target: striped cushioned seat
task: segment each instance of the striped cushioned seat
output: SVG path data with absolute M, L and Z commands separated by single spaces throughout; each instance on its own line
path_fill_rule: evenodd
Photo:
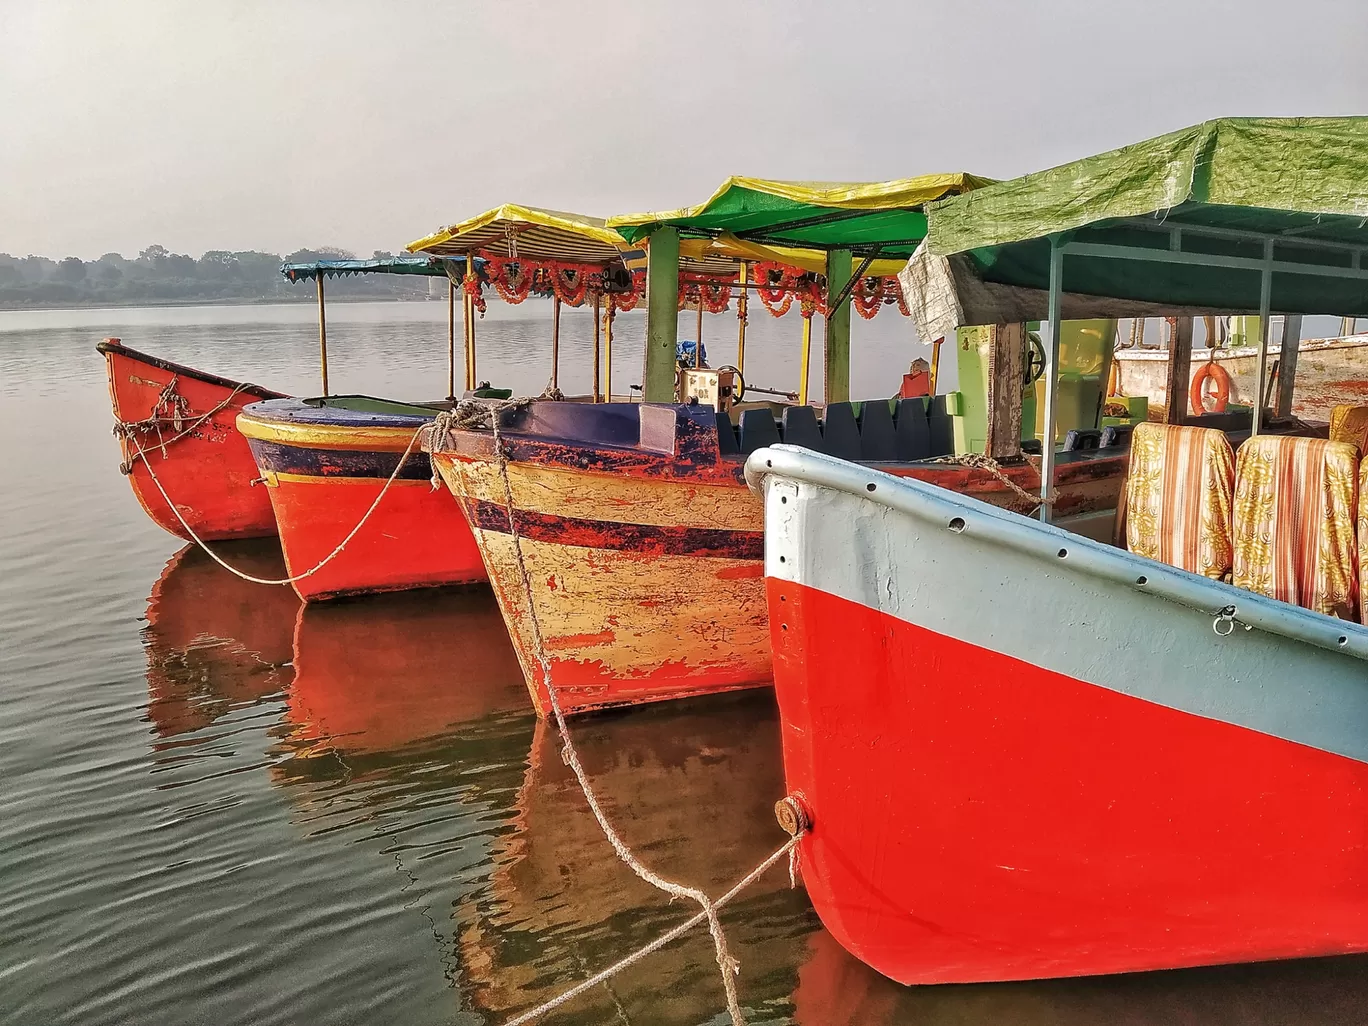
M 1359 483 L 1358 547 L 1360 575 L 1360 621 L 1368 626 L 1368 497 L 1368 459 L 1366 455 L 1361 466 Z
M 1235 585 L 1331 616 L 1354 620 L 1358 612 L 1359 573 L 1355 518 L 1357 514 L 1359 462 L 1357 449 L 1350 443 L 1288 436 L 1260 436 L 1243 443 L 1237 460 L 1233 531 L 1235 543 L 1233 581 Z
M 1144 423 L 1134 428 L 1127 484 L 1126 532 L 1129 551 L 1211 578 L 1222 579 L 1233 565 L 1230 523 L 1234 476 L 1234 454 L 1224 433 L 1211 429 Z
M 1361 454 L 1368 454 L 1368 405 L 1338 405 L 1331 410 L 1329 437 L 1331 441 L 1339 441 L 1348 442 L 1355 445 Z

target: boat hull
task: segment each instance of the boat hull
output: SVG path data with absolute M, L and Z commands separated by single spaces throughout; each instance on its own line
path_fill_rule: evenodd
M 1088 975 L 1365 951 L 1368 941 L 1368 631 L 1242 592 L 942 493 L 900 484 L 859 468 L 776 448 L 751 458 L 766 490 L 767 580 L 787 786 L 808 810 L 813 825 L 800 850 L 803 879 L 826 928 L 854 955 L 903 984 L 970 982 Z M 1235 605 L 1235 621 L 1221 628 L 1217 611 Z
M 563 711 L 574 712 L 682 698 L 770 684 L 772 667 L 763 581 L 763 509 L 744 484 L 741 462 L 720 457 L 710 410 L 680 408 L 664 452 L 636 445 L 638 408 L 536 403 L 530 417 L 502 438 L 508 459 L 500 463 L 490 431 L 452 430 L 431 457 L 472 526 L 539 714 L 550 714 L 549 695 L 535 637 L 539 627 L 551 680 Z M 1060 505 L 1079 513 L 1114 506 L 1126 460 L 1122 456 L 1061 466 Z M 950 463 L 904 464 L 898 472 L 926 476 L 1006 505 L 1023 502 L 1008 486 L 981 469 Z M 1007 471 L 1027 491 L 1038 491 L 1038 475 L 1025 464 Z M 504 483 L 505 464 L 519 538 L 515 547 Z M 615 419 L 630 420 L 628 437 L 614 440 Z M 658 407 L 666 419 L 677 415 L 673 408 Z
M 1292 412 L 1299 418 L 1324 422 L 1329 420 L 1331 409 L 1338 404 L 1359 405 L 1368 403 L 1368 336 L 1351 336 L 1343 338 L 1303 341 L 1298 354 Z M 1117 349 L 1118 387 L 1122 394 L 1150 397 L 1152 411 L 1163 410 L 1168 404 L 1167 386 L 1168 350 Z M 1247 346 L 1233 349 L 1216 349 L 1214 358 L 1231 376 L 1229 402 L 1253 405 L 1257 381 L 1258 346 Z M 1193 376 L 1213 356 L 1209 349 L 1193 350 L 1191 363 Z M 1269 374 L 1280 353 L 1275 343 L 1269 350 Z
M 254 405 L 239 418 L 238 428 L 247 438 L 273 508 L 287 567 L 294 578 L 327 561 L 318 571 L 292 583 L 305 602 L 351 595 L 483 582 L 488 578 L 463 513 L 444 489 L 433 489 L 429 461 L 416 444 L 382 499 L 381 494 L 417 432 L 429 419 L 421 414 L 384 416 L 316 406 L 295 399 Z M 345 540 L 342 550 L 329 558 Z
M 244 406 L 281 395 L 258 386 L 219 377 L 126 348 L 116 339 L 106 339 L 96 347 L 105 358 L 112 410 L 117 423 L 132 425 L 156 416 L 164 391 L 181 398 L 179 429 L 169 408 L 160 432 L 152 425 L 121 434 L 122 464 L 138 502 L 156 524 L 177 537 L 192 541 L 191 532 L 204 541 L 275 536 L 276 522 L 268 494 L 254 484 L 259 474 L 246 440 L 236 430 L 235 419 Z M 206 413 L 217 410 L 200 423 L 190 427 Z M 176 505 L 174 511 L 161 491 Z M 138 457 L 140 447 L 147 458 Z

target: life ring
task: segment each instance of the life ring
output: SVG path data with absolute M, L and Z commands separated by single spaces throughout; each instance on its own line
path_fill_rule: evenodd
M 1226 411 L 1228 405 L 1231 383 L 1229 373 L 1216 361 L 1209 361 L 1201 366 L 1194 375 L 1190 388 L 1189 399 L 1193 413 L 1221 413 Z M 1204 390 L 1208 377 L 1214 382 L 1214 393 L 1209 397 Z M 1212 404 L 1208 405 L 1208 398 L 1212 399 Z

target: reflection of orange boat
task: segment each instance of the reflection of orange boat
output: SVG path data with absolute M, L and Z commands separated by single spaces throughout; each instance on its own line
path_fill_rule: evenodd
M 111 402 L 120 433 L 124 467 L 137 499 L 154 522 L 172 534 L 190 540 L 185 524 L 204 540 L 275 536 L 276 522 L 267 490 L 251 484 L 260 476 L 246 440 L 236 430 L 235 419 L 245 405 L 281 395 L 269 389 L 216 376 L 124 347 L 118 338 L 107 338 L 96 347 L 106 360 Z M 175 505 L 174 511 L 162 494 L 162 489 Z
M 300 606 L 294 632 L 295 679 L 289 695 L 287 716 L 295 726 L 291 738 L 350 752 L 394 752 L 414 742 L 442 734 L 453 727 L 497 714 L 527 710 L 527 700 L 521 672 L 493 596 L 485 590 L 473 592 L 392 593 L 358 601 Z
M 491 906 L 458 911 L 460 958 L 468 973 L 467 992 L 475 1008 L 489 1014 L 509 1014 L 550 998 L 688 918 L 694 912 L 641 881 L 617 859 L 589 811 L 573 775 L 560 758 L 556 730 L 539 719 L 516 807 L 516 830 L 495 853 Z M 768 855 L 785 838 L 773 824 L 771 806 L 783 789 L 777 718 L 770 693 L 747 693 L 577 722 L 573 738 L 597 796 L 625 840 L 645 863 L 670 878 L 719 895 Z M 708 930 L 701 928 L 578 1000 L 573 1007 L 589 1021 L 605 1021 L 625 1012 L 628 1022 L 694 1023 L 706 1020 L 725 1004 Z M 781 1000 L 790 992 L 798 940 L 816 924 L 802 891 L 791 891 L 782 865 L 771 870 L 722 913 L 732 952 L 740 961 L 742 1004 Z
M 205 727 L 232 707 L 280 691 L 290 682 L 290 625 L 301 602 L 290 589 L 248 583 L 221 568 L 196 546 L 186 546 L 171 558 L 151 591 L 143 636 L 148 662 L 149 716 L 159 736 L 169 737 Z M 280 548 L 273 540 L 232 544 L 229 559 L 253 575 L 274 578 L 284 575 Z

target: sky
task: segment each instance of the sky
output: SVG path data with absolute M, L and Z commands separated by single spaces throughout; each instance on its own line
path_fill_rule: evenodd
M 291 250 L 332 244 L 361 253 L 392 249 L 505 201 L 604 215 L 700 203 L 729 175 L 811 180 L 877 180 L 960 170 L 998 178 L 1027 173 L 1215 117 L 1368 114 L 1368 4 L 1361 0 L 1130 0 L 1020 0 L 862 3 L 785 0 L 570 2 L 355 0 L 114 0 L 0 0 L 0 252 L 93 258 L 112 250 L 132 256 L 153 242 L 197 256 L 207 249 Z

